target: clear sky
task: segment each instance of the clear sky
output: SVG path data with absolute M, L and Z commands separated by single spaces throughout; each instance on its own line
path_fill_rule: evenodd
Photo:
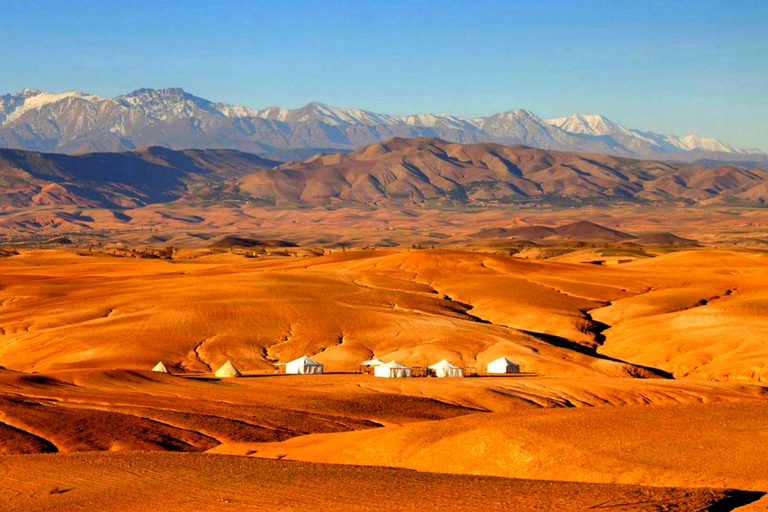
M 56 92 L 75 89 L 112 97 L 142 87 L 178 86 L 208 99 L 260 108 L 273 105 L 294 108 L 313 101 L 390 113 L 443 112 L 472 116 L 525 107 L 544 117 L 581 113 L 600 113 L 631 127 L 666 133 L 711 135 L 733 144 L 768 150 L 768 0 L 685 1 L 681 0 L 454 1 L 450 0 L 264 1 L 0 0 L 2 27 L 0 37 L 0 92 L 14 92 L 27 86 Z

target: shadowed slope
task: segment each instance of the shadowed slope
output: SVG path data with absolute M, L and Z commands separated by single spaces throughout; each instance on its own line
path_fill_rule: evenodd
M 126 208 L 176 200 L 194 190 L 205 196 L 211 184 L 262 170 L 278 163 L 252 154 L 229 150 L 187 150 L 178 152 L 159 147 L 154 147 L 139 151 L 122 153 L 93 153 L 75 156 L 0 149 L 0 192 L 2 196 L 0 208 L 21 208 L 34 205 Z

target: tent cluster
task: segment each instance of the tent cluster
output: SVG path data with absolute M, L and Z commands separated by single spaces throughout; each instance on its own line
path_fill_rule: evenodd
M 377 358 L 362 362 L 362 366 L 373 370 L 374 376 L 385 378 L 408 378 L 413 376 L 413 368 L 396 361 L 385 362 Z M 287 374 L 302 374 L 315 375 L 324 373 L 324 365 L 313 360 L 306 355 L 285 364 L 285 370 Z M 453 364 L 444 359 L 439 362 L 427 367 L 431 374 L 439 378 L 454 377 L 464 377 L 464 369 Z M 487 374 L 508 374 L 520 372 L 520 366 L 503 357 L 488 363 L 487 368 Z M 214 372 L 214 376 L 221 378 L 230 378 L 239 377 L 243 375 L 234 364 L 229 360 Z M 170 374 L 169 370 L 161 361 L 151 371 Z
M 390 378 L 408 378 L 413 376 L 413 368 L 405 365 L 397 361 L 393 361 L 386 363 L 377 358 L 362 363 L 363 367 L 373 368 L 373 373 L 375 377 Z M 427 368 L 437 377 L 463 377 L 464 373 L 463 369 L 454 365 L 445 359 Z
M 324 374 L 324 365 L 313 360 L 306 355 L 285 364 L 286 373 L 291 374 Z M 243 376 L 241 371 L 229 360 L 214 372 L 214 375 L 219 378 L 234 378 Z M 171 374 L 162 361 L 154 366 L 151 371 L 160 373 Z
M 221 378 L 241 377 L 242 375 L 241 371 L 229 360 L 214 372 L 214 376 Z M 161 373 L 170 374 L 170 372 L 163 362 L 161 361 L 154 366 L 151 371 Z
M 413 376 L 413 368 L 405 365 L 396 361 L 386 363 L 380 359 L 375 358 L 363 362 L 362 366 L 369 369 L 372 368 L 374 376 L 386 378 L 406 378 Z M 451 363 L 448 360 L 444 359 L 439 362 L 427 367 L 428 373 L 439 378 L 459 378 L 465 376 L 464 369 Z M 502 357 L 487 364 L 487 373 L 492 374 L 504 374 L 519 373 L 520 369 L 518 365 L 510 361 L 506 358 Z

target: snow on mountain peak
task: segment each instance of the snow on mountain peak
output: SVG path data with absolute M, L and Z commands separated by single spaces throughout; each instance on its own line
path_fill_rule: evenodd
M 600 136 L 615 133 L 620 133 L 626 135 L 630 135 L 630 130 L 623 126 L 599 114 L 573 114 L 568 116 L 544 120 L 549 124 L 555 126 L 571 133 Z
M 256 116 L 264 119 L 285 122 L 290 111 L 287 109 L 280 107 L 269 107 L 261 111 L 257 111 Z
M 400 118 L 406 125 L 412 126 L 433 127 L 442 122 L 452 126 L 459 126 L 464 120 L 455 116 L 443 113 L 439 114 L 417 114 L 402 116 Z
M 227 117 L 237 118 L 252 117 L 259 117 L 261 112 L 257 110 L 248 107 L 242 106 L 219 103 L 215 103 L 211 105 L 223 115 Z
M 545 132 L 549 130 L 548 125 L 544 121 L 531 111 L 526 109 L 518 109 L 498 113 L 487 117 L 483 117 L 472 119 L 472 122 L 481 129 L 490 129 L 497 133 L 501 131 L 510 131 L 519 132 L 521 129 L 528 130 L 533 128 Z
M 88 101 L 96 101 L 104 98 L 94 95 L 88 94 L 78 91 L 72 91 L 61 93 L 50 93 L 44 92 L 34 89 L 25 89 L 20 92 L 19 97 L 25 100 L 7 115 L 3 124 L 7 124 L 19 118 L 28 112 L 35 110 L 39 110 L 47 105 L 74 98 L 78 98 Z
M 680 137 L 672 135 L 666 136 L 667 141 L 678 148 L 689 151 L 700 149 L 703 150 L 717 152 L 741 153 L 742 150 L 713 138 L 708 138 L 699 136 L 692 134 Z
M 181 117 L 195 117 L 196 113 L 200 111 L 216 116 L 223 116 L 222 112 L 216 108 L 212 102 L 188 93 L 181 88 L 168 88 L 156 89 L 142 88 L 125 95 L 116 98 L 117 102 L 126 107 L 138 110 L 151 119 L 165 121 Z
M 289 110 L 284 114 L 285 120 L 289 120 L 294 119 L 300 122 L 305 122 L 311 120 L 319 120 L 326 124 L 333 126 L 346 126 L 358 124 L 370 125 L 389 124 L 396 122 L 396 116 L 392 116 L 359 109 L 351 109 L 335 107 L 324 103 L 316 102 L 312 102 L 299 109 L 293 111 Z
M 19 91 L 15 94 L 13 95 L 15 96 L 23 98 L 27 98 L 41 94 L 44 92 L 38 89 L 30 88 L 26 88 Z

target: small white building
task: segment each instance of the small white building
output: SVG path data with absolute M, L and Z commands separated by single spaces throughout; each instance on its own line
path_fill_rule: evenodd
M 313 360 L 305 355 L 299 358 L 285 364 L 286 372 L 288 374 L 324 374 L 324 365 Z
M 427 367 L 434 372 L 436 377 L 444 378 L 445 377 L 463 377 L 464 375 L 463 369 L 459 367 L 454 365 L 445 359 L 439 362 Z
M 230 378 L 241 377 L 241 372 L 229 360 L 217 370 L 214 375 L 220 378 Z
M 408 378 L 412 376 L 412 369 L 396 361 L 392 361 L 388 363 L 378 365 L 374 367 L 374 377 L 393 378 Z
M 504 374 L 519 373 L 520 371 L 519 365 L 516 364 L 510 361 L 507 358 L 503 357 L 488 363 L 487 368 L 487 372 L 493 374 Z
M 153 367 L 151 371 L 156 372 L 168 374 L 170 374 L 169 370 L 167 368 L 163 363 L 164 362 L 160 361 Z

